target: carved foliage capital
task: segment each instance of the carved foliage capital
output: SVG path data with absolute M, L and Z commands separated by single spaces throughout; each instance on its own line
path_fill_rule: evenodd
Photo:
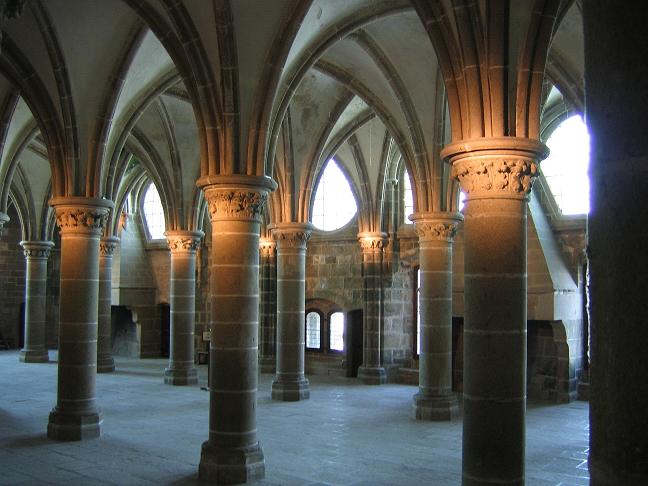
M 171 252 L 195 252 L 199 247 L 201 238 L 197 236 L 179 235 L 175 235 L 171 236 L 167 235 L 167 241 L 168 247 Z
M 71 207 L 63 206 L 61 207 L 56 207 L 56 221 L 61 231 L 76 230 L 83 230 L 93 232 L 100 232 L 105 227 L 109 213 L 109 209 L 105 207 Z
M 453 166 L 453 177 L 459 180 L 462 188 L 469 196 L 513 196 L 523 198 L 530 193 L 534 181 L 538 175 L 538 163 L 528 158 L 516 157 L 494 157 L 490 156 L 458 161 Z
M 262 255 L 269 255 L 273 253 L 275 251 L 276 247 L 276 242 L 273 240 L 269 238 L 261 238 L 259 242 L 259 248 Z
M 458 221 L 415 221 L 415 228 L 420 240 L 424 241 L 429 240 L 439 240 L 451 242 L 453 241 L 456 235 L 458 227 Z
M 267 202 L 267 192 L 248 189 L 218 188 L 210 188 L 205 191 L 205 196 L 207 200 L 210 214 L 212 221 L 225 219 L 236 220 L 251 220 L 260 222 Z
M 305 249 L 308 241 L 310 240 L 311 235 L 311 231 L 304 229 L 300 230 L 292 229 L 284 229 L 276 228 L 272 230 L 272 234 L 279 248 L 301 248 Z
M 385 234 L 381 233 L 360 233 L 358 236 L 359 243 L 363 251 L 376 251 L 374 250 L 382 251 L 387 244 L 387 239 Z
M 54 246 L 52 242 L 44 241 L 23 241 L 20 243 L 23 248 L 24 255 L 28 259 L 43 259 L 45 260 L 49 258 L 51 248 Z
M 117 246 L 120 241 L 116 238 L 109 237 L 111 238 L 102 238 L 100 241 L 100 256 L 108 257 L 112 257 Z

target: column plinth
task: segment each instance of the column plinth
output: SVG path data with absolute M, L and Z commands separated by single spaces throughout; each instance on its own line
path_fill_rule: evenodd
M 36 363 L 49 362 L 49 356 L 45 341 L 47 278 L 47 263 L 53 243 L 49 241 L 23 241 L 19 244 L 23 247 L 26 261 L 25 312 L 25 339 L 24 348 L 20 351 L 19 360 L 23 362 Z
M 97 364 L 97 373 L 104 373 L 113 372 L 115 369 L 115 363 L 111 353 L 112 347 L 111 336 L 112 279 L 112 269 L 113 255 L 117 245 L 119 242 L 119 238 L 113 236 L 101 238 L 100 243 L 99 270 L 99 298 L 98 321 Z
M 420 300 L 420 338 L 421 348 L 419 358 L 419 391 L 413 398 L 412 417 L 418 420 L 443 421 L 450 420 L 459 416 L 458 400 L 452 391 L 452 247 L 458 224 L 464 219 L 460 213 L 442 213 L 416 213 L 409 217 L 414 222 L 419 239 Z
M 463 485 L 493 483 L 524 484 L 526 384 L 526 296 L 527 292 L 526 261 L 527 198 L 537 173 L 537 162 L 546 156 L 546 147 L 537 141 L 512 137 L 464 140 L 446 147 L 441 153 L 452 165 L 454 177 L 458 179 L 466 196 L 464 211 L 465 279 L 463 431 Z
M 260 241 L 260 262 L 261 286 L 260 290 L 261 294 L 259 358 L 260 371 L 266 373 L 274 373 L 276 370 L 276 306 L 277 302 L 276 291 L 276 243 L 271 239 L 263 237 Z
M 166 231 L 166 235 L 171 258 L 170 291 L 170 333 L 169 364 L 164 373 L 164 383 L 172 385 L 192 385 L 198 382 L 197 370 L 194 363 L 195 305 L 195 266 L 196 251 L 204 234 L 200 231 Z
M 60 229 L 61 243 L 60 312 L 57 404 L 50 413 L 47 434 L 49 438 L 68 441 L 99 437 L 102 418 L 96 400 L 97 334 L 99 275 L 99 241 L 113 203 L 109 200 L 80 197 L 61 197 L 52 199 L 49 203 L 55 208 L 57 224 Z
M 209 437 L 202 447 L 199 469 L 199 479 L 224 484 L 235 484 L 263 478 L 265 473 L 264 455 L 257 438 L 256 411 L 256 398 L 258 383 L 259 239 L 262 214 L 266 205 L 268 192 L 276 188 L 276 184 L 269 177 L 239 176 L 211 176 L 201 178 L 197 184 L 203 188 L 210 213 L 212 225 L 212 258 L 210 279 L 211 311 Z
M 362 249 L 363 299 L 363 363 L 358 369 L 358 379 L 368 385 L 379 385 L 387 382 L 387 375 L 382 363 L 382 321 L 383 317 L 382 278 L 383 249 L 387 242 L 387 234 L 380 232 L 362 232 L 357 235 Z
M 271 226 L 272 233 L 277 245 L 277 327 L 276 354 L 276 375 L 271 387 L 271 395 L 274 400 L 291 401 L 299 401 L 310 397 L 309 381 L 304 376 L 305 344 L 305 265 L 306 248 L 313 226 L 307 223 L 279 223 Z

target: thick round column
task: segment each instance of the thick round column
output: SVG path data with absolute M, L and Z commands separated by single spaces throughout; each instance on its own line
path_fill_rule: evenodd
M 119 242 L 119 237 L 103 237 L 100 241 L 99 274 L 99 298 L 98 321 L 97 364 L 97 373 L 104 373 L 115 371 L 115 365 L 114 360 L 111 354 L 112 347 L 111 338 L 111 317 L 112 295 L 112 266 L 114 250 Z
M 464 218 L 458 213 L 416 213 L 409 218 L 414 222 L 419 238 L 420 304 L 420 337 L 421 349 L 419 359 L 419 392 L 413 396 L 413 418 L 420 420 L 430 420 L 437 421 L 450 420 L 458 415 L 458 401 L 452 390 L 452 246 L 458 223 Z
M 537 161 L 543 157 L 545 146 L 533 140 L 508 137 L 503 138 L 466 140 L 446 147 L 441 154 L 453 164 L 453 173 L 467 195 L 464 211 L 465 278 L 464 291 L 465 314 L 464 318 L 463 469 L 463 484 L 524 484 L 526 383 L 526 228 L 527 196 L 537 172 Z
M 308 399 L 310 395 L 309 383 L 304 374 L 305 344 L 305 264 L 306 246 L 312 232 L 312 225 L 305 223 L 278 223 L 271 227 L 273 236 L 277 244 L 277 330 L 276 353 L 276 375 L 272 385 L 272 398 L 276 400 L 293 401 Z
M 648 421 L 645 414 L 648 401 L 648 354 L 645 347 L 648 342 L 648 252 L 646 246 L 648 215 L 648 140 L 646 134 L 648 107 L 648 63 L 648 35 L 644 2 L 617 2 L 609 0 L 583 2 L 585 45 L 586 115 L 591 137 L 590 184 L 591 203 L 588 218 L 588 231 L 590 330 L 590 435 L 589 468 L 592 485 L 648 485 Z
M 358 369 L 358 379 L 366 384 L 379 385 L 387 382 L 386 372 L 382 364 L 382 358 L 381 341 L 383 309 L 382 288 L 382 275 L 383 249 L 387 241 L 385 233 L 362 232 L 358 236 L 362 250 L 363 298 L 363 363 Z
M 164 373 L 164 383 L 174 385 L 189 385 L 198 383 L 197 371 L 194 363 L 195 305 L 195 285 L 196 251 L 204 234 L 200 231 L 166 231 L 166 235 L 171 257 L 170 286 L 170 335 L 169 364 Z
M 256 398 L 258 382 L 259 236 L 262 213 L 266 204 L 268 191 L 277 187 L 270 178 L 249 176 L 209 176 L 199 180 L 209 206 L 212 224 L 211 308 L 210 391 L 209 440 L 203 444 L 198 476 L 203 480 L 214 481 L 221 484 L 235 484 L 265 477 L 264 455 L 257 438 L 256 419 Z
M 55 210 L 61 238 L 60 307 L 57 404 L 50 414 L 47 434 L 50 438 L 60 440 L 78 440 L 98 437 L 100 433 L 101 415 L 96 403 L 97 334 L 99 275 L 99 243 L 112 203 L 107 200 L 81 197 L 62 197 L 52 199 L 51 203 Z
M 20 351 L 19 360 L 25 362 L 47 362 L 49 357 L 45 342 L 47 275 L 47 263 L 53 243 L 49 241 L 24 241 L 20 243 L 23 248 L 26 261 L 25 312 L 25 335 L 24 348 Z
M 260 241 L 260 291 L 261 295 L 260 314 L 260 327 L 259 360 L 260 368 L 262 372 L 274 373 L 276 370 L 276 306 L 277 302 L 276 285 L 276 243 L 272 240 L 263 237 Z

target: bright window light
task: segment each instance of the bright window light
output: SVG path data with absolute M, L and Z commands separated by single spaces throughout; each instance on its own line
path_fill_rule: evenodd
M 460 191 L 459 195 L 458 210 L 459 211 L 463 211 L 465 204 L 466 197 L 466 193 L 464 191 Z
M 337 164 L 334 159 L 330 159 L 326 165 L 316 189 L 312 213 L 312 222 L 314 226 L 322 230 L 329 231 L 338 229 L 346 225 L 355 215 L 357 211 L 357 207 L 356 202 L 347 179 Z
M 143 203 L 144 217 L 148 230 L 151 239 L 163 239 L 166 226 L 163 209 L 160 197 L 156 187 L 152 182 L 148 187 L 145 194 Z
M 411 182 L 408 171 L 405 169 L 403 176 L 403 186 L 404 190 L 403 193 L 404 219 L 405 223 L 409 224 L 410 222 L 409 217 L 414 211 L 413 193 L 412 190 Z
M 309 349 L 320 349 L 321 344 L 320 337 L 320 317 L 319 313 L 315 312 L 309 312 L 306 316 L 306 347 Z
M 329 322 L 329 349 L 337 351 L 344 351 L 344 314 L 341 312 L 336 312 L 331 314 Z
M 586 126 L 580 115 L 575 115 L 562 122 L 549 137 L 547 144 L 550 150 L 550 156 L 540 164 L 543 175 L 562 214 L 567 215 L 587 214 L 589 210 L 589 179 L 588 175 L 589 159 L 589 134 Z

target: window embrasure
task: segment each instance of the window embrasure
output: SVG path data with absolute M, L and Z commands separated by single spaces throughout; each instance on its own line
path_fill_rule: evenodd
M 589 213 L 589 179 L 588 175 L 590 146 L 588 129 L 580 115 L 574 115 L 561 122 L 548 138 L 546 143 L 550 150 L 550 155 L 539 165 L 547 186 L 560 213 L 565 216 L 576 215 L 583 215 Z
M 164 234 L 166 226 L 165 218 L 160 196 L 154 183 L 150 183 L 145 192 L 142 205 L 143 217 L 149 238 L 153 240 L 165 238 Z
M 414 211 L 414 206 L 412 186 L 410 177 L 408 172 L 406 168 L 403 172 L 402 182 L 403 180 L 403 218 L 405 224 L 411 224 L 409 217 Z
M 341 228 L 350 222 L 357 212 L 357 204 L 348 180 L 334 159 L 330 159 L 327 163 L 320 178 L 315 194 L 311 219 L 314 226 L 320 230 L 331 231 Z

